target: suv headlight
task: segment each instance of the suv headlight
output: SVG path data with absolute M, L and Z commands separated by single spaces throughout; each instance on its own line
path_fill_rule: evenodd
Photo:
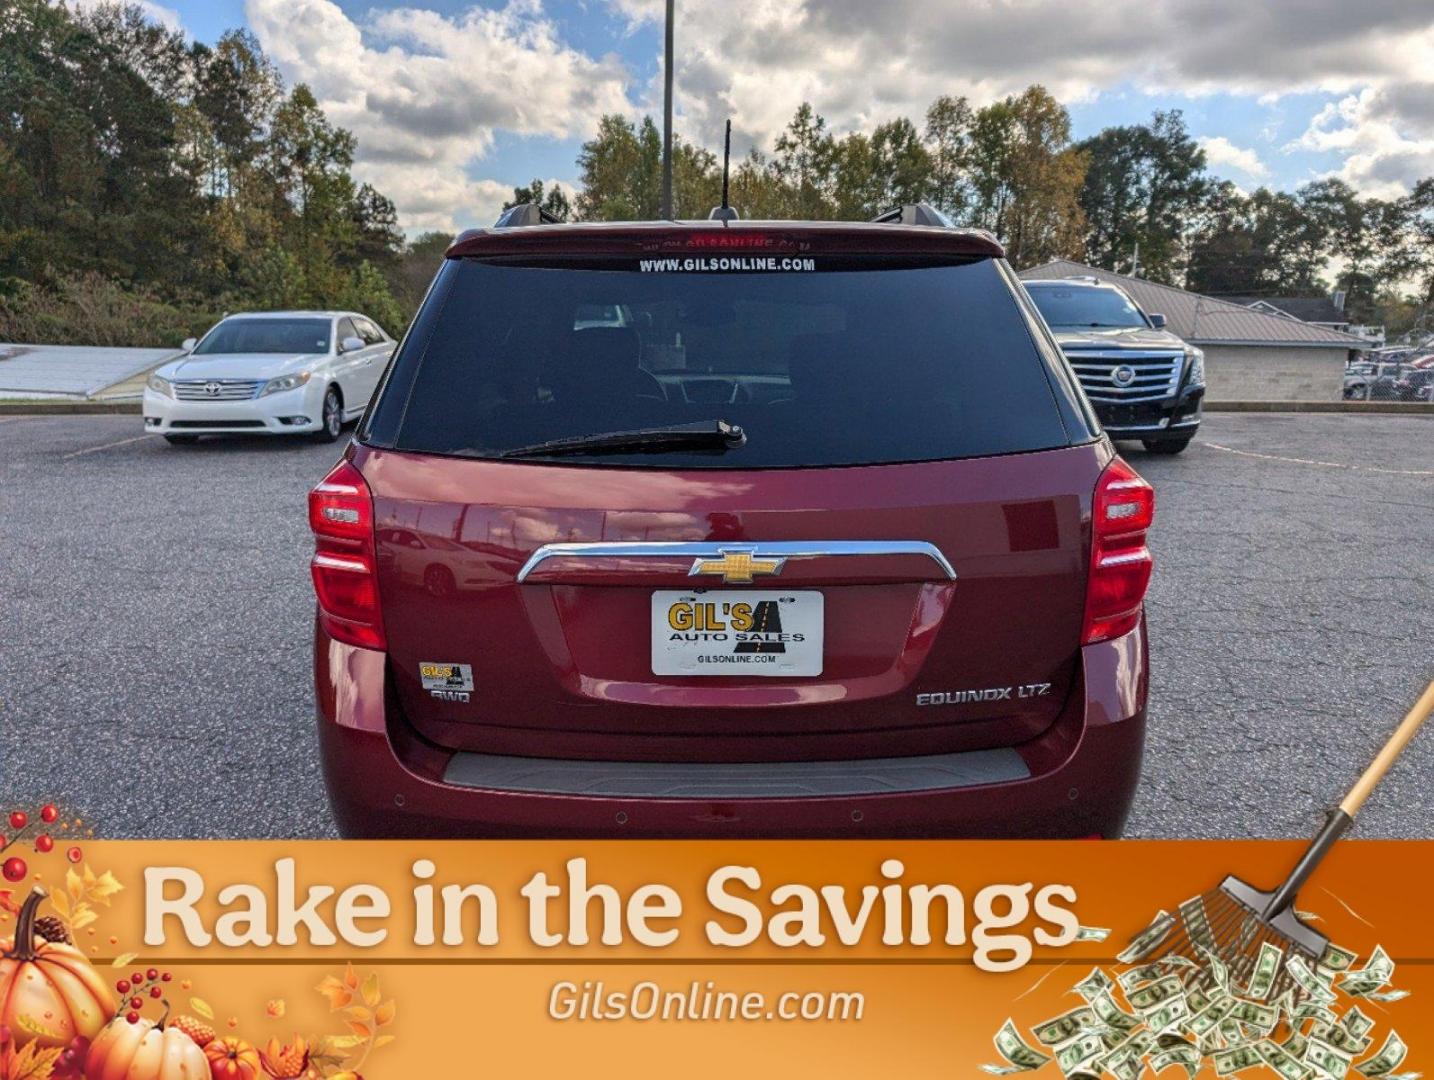
M 295 374 L 283 376 L 271 380 L 265 384 L 260 396 L 266 396 L 270 394 L 292 390 L 304 385 L 308 382 L 311 376 L 308 371 Z
M 1204 354 L 1202 350 L 1192 347 L 1187 347 L 1186 351 L 1187 363 L 1187 374 L 1186 385 L 1195 386 L 1204 386 L 1206 381 L 1204 369 Z
M 168 380 L 156 374 L 151 374 L 147 380 L 147 388 L 156 393 L 164 396 L 173 397 L 172 385 Z

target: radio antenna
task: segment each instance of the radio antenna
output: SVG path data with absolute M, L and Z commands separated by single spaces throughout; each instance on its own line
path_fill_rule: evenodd
M 726 122 L 725 129 L 721 200 L 721 204 L 710 212 L 709 219 L 727 222 L 739 218 L 738 212 L 730 206 L 729 197 L 730 169 L 731 134 L 732 124 L 730 118 Z

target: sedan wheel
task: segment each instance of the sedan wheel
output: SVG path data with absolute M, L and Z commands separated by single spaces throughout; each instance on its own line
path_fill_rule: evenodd
M 343 418 L 342 405 L 336 388 L 330 387 L 326 392 L 323 403 L 322 427 L 315 435 L 316 440 L 322 442 L 335 442 L 342 432 Z

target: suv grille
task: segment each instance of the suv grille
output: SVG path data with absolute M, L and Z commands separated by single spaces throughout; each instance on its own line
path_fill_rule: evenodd
M 255 398 L 263 385 L 261 381 L 228 379 L 198 380 L 176 380 L 172 383 L 176 399 L 186 401 L 225 401 L 248 400 Z
M 1067 355 L 1087 396 L 1094 402 L 1127 403 L 1158 400 L 1172 396 L 1177 390 L 1184 360 L 1184 352 L 1121 350 L 1067 352 Z

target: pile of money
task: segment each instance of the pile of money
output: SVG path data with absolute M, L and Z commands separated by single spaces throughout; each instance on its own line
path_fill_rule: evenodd
M 1374 1021 L 1358 1007 L 1360 1002 L 1392 1002 L 1408 995 L 1390 986 L 1395 964 L 1379 946 L 1361 966 L 1357 955 L 1332 943 L 1314 963 L 1264 940 L 1236 974 L 1220 959 L 1199 896 L 1181 905 L 1178 916 L 1162 911 L 1117 957 L 1123 968 L 1112 976 L 1098 966 L 1071 988 L 1083 1003 L 1032 1028 L 1029 1043 L 1009 1018 L 993 1038 L 1004 1063 L 981 1066 L 988 1075 L 1005 1076 L 1039 1069 L 1051 1062 L 1070 1080 L 1097 1080 L 1107 1074 L 1119 1080 L 1138 1080 L 1147 1068 L 1157 1073 L 1177 1064 L 1192 1078 L 1207 1064 L 1221 1077 L 1266 1065 L 1286 1080 L 1420 1080 L 1418 1072 L 1396 1073 L 1408 1053 L 1403 1040 L 1391 1029 L 1375 1051 Z M 1188 934 L 1190 955 L 1174 952 L 1150 959 L 1181 922 Z M 1083 928 L 1081 940 L 1102 940 L 1103 934 Z

